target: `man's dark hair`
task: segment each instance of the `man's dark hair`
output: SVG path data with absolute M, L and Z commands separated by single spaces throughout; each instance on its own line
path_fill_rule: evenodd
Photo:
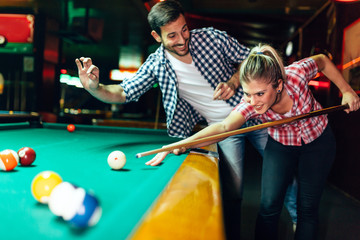
M 153 6 L 150 11 L 148 15 L 148 21 L 152 30 L 154 30 L 157 34 L 161 36 L 161 32 L 160 27 L 165 26 L 165 25 L 174 21 L 177 20 L 180 15 L 180 14 L 184 15 L 184 11 L 181 5 L 178 1 L 172 0 L 168 0 L 157 3 Z

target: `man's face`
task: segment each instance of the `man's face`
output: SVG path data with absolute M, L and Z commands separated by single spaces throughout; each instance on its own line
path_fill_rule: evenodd
M 167 49 L 171 54 L 179 56 L 186 56 L 189 52 L 189 45 L 190 33 L 183 15 L 180 15 L 178 19 L 160 28 L 161 30 L 161 37 L 153 31 L 152 33 L 153 37 Z

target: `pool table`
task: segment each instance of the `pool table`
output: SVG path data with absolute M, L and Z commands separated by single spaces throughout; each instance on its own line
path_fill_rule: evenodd
M 218 172 L 218 159 L 213 148 L 208 152 L 191 151 L 179 156 L 170 154 L 161 165 L 155 167 L 144 165 L 152 156 L 136 158 L 136 153 L 158 148 L 177 140 L 167 136 L 166 130 L 128 128 L 82 125 L 76 125 L 75 132 L 67 132 L 66 124 L 52 123 L 43 123 L 33 116 L 21 116 L 21 121 L 14 116 L 6 116 L 7 121 L 13 119 L 13 123 L 0 122 L 0 139 L 2 150 L 9 149 L 17 150 L 25 146 L 33 148 L 36 152 L 36 161 L 30 166 L 18 166 L 12 171 L 0 171 L 0 231 L 3 239 L 142 239 L 201 239 L 212 240 L 225 239 Z M 59 174 L 64 180 L 93 193 L 99 200 L 102 210 L 102 215 L 98 223 L 94 226 L 83 229 L 74 228 L 67 222 L 51 213 L 47 205 L 39 203 L 31 196 L 31 182 L 35 175 L 49 169 Z M 127 156 L 126 164 L 122 170 L 112 170 L 107 163 L 107 156 L 114 150 L 122 150 Z

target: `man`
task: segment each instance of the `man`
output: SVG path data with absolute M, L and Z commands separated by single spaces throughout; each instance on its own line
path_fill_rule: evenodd
M 249 49 L 224 32 L 211 28 L 189 30 L 184 16 L 184 12 L 180 4 L 173 0 L 156 3 L 147 17 L 152 30 L 151 34 L 157 42 L 161 43 L 160 47 L 154 53 L 149 56 L 133 78 L 124 80 L 120 85 L 104 85 L 99 82 L 99 69 L 93 64 L 91 59 L 82 57 L 76 60 L 80 79 L 85 89 L 96 98 L 107 103 L 127 103 L 131 101 L 137 101 L 139 97 L 152 87 L 154 83 L 158 83 L 162 92 L 163 107 L 166 113 L 168 134 L 174 137 L 184 138 L 190 135 L 195 124 L 204 119 L 210 124 L 219 122 L 227 116 L 240 100 L 243 93 L 239 85 L 239 79 L 237 67 L 248 55 Z M 240 209 L 243 187 L 243 165 L 245 137 L 249 139 L 258 151 L 262 154 L 267 140 L 267 130 L 259 130 L 243 135 L 229 137 L 218 144 L 220 156 L 220 175 L 224 192 L 225 221 L 227 225 L 234 225 L 234 229 L 228 229 L 232 234 L 236 232 L 235 236 L 239 239 L 240 227 Z M 238 217 L 227 222 L 227 207 L 231 208 L 232 216 Z M 161 161 L 153 160 L 147 164 L 156 165 Z M 249 122 L 250 126 L 260 122 Z

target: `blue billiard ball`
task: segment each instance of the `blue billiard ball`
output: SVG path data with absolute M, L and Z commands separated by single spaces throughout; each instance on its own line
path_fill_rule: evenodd
M 75 214 L 67 221 L 71 224 L 76 227 L 82 228 L 95 225 L 99 220 L 101 216 L 102 212 L 98 199 L 92 194 L 91 194 L 80 188 L 77 190 L 82 193 L 79 194 L 80 200 L 80 204 L 77 208 Z

